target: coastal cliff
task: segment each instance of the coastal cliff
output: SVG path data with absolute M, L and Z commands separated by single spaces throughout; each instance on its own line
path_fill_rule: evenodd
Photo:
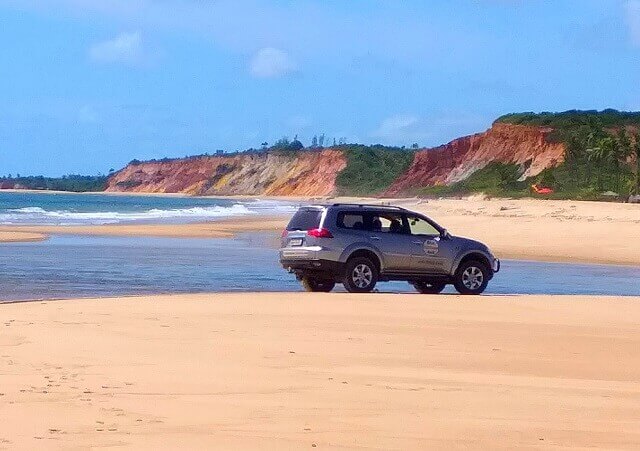
M 465 178 L 493 162 L 521 165 L 523 178 L 535 176 L 545 169 L 556 166 L 564 160 L 564 144 L 547 139 L 551 129 L 547 128 L 495 123 L 487 132 L 457 139 L 440 147 L 416 151 L 360 146 L 341 146 L 324 150 L 282 151 L 270 151 L 141 162 L 133 162 L 109 178 L 106 191 L 164 193 L 180 193 L 198 195 L 328 196 L 339 194 L 378 195 L 389 196 L 409 194 L 420 188 L 438 185 L 449 185 Z M 377 181 L 386 178 L 384 184 L 363 192 L 367 178 Z M 407 164 L 396 164 L 399 160 L 403 160 Z
M 490 129 L 483 133 L 462 137 L 442 146 L 417 152 L 409 169 L 396 180 L 386 192 L 387 195 L 395 195 L 418 188 L 439 185 L 450 185 L 463 180 L 492 163 L 516 164 L 522 167 L 522 179 L 538 175 L 545 169 L 555 167 L 564 161 L 565 145 L 559 142 L 553 142 L 548 138 L 553 129 L 540 127 L 495 123 Z
M 112 176 L 108 181 L 106 191 L 162 193 L 180 193 L 196 195 L 255 195 L 278 196 L 325 196 L 333 194 L 336 189 L 336 177 L 346 166 L 346 160 L 342 152 L 328 149 L 323 151 L 242 153 L 228 156 L 206 156 L 173 160 L 132 163 Z

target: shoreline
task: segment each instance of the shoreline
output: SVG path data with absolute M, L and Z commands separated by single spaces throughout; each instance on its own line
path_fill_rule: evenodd
M 462 296 L 401 294 L 232 293 L 49 301 L 5 305 L 0 372 L 3 376 L 0 442 L 26 450 L 47 445 L 70 449 L 119 445 L 135 449 L 179 448 L 271 449 L 312 447 L 420 449 L 461 447 L 515 449 L 540 447 L 634 449 L 640 438 L 640 388 L 640 361 L 632 358 L 640 345 L 640 297 L 548 296 L 484 296 L 478 300 Z
M 428 200 L 412 198 L 400 199 L 322 198 L 287 200 L 291 202 L 346 203 L 392 203 L 427 215 L 456 235 L 472 238 L 487 244 L 499 258 L 539 261 L 610 264 L 640 266 L 640 243 L 636 237 L 640 228 L 640 205 L 603 203 L 590 201 L 563 201 L 520 199 L 487 199 L 480 196 L 463 199 L 448 199 Z M 0 225 L 0 241 L 19 241 L 21 236 L 26 240 L 41 240 L 52 234 L 67 234 L 101 236 L 145 236 L 183 238 L 227 238 L 242 232 L 259 231 L 279 233 L 286 225 L 290 215 L 267 215 L 257 214 L 227 218 L 214 221 L 179 224 L 163 223 L 141 223 L 71 226 Z M 234 197 L 220 197 L 231 200 L 283 200 L 288 199 L 255 196 Z

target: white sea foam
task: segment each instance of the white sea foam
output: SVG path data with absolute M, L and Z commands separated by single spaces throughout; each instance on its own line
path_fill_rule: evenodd
M 7 210 L 4 213 L 0 212 L 0 224 L 54 224 L 67 225 L 90 224 L 109 224 L 125 222 L 174 221 L 178 222 L 203 220 L 247 215 L 263 213 L 261 208 L 253 209 L 241 204 L 235 204 L 227 207 L 220 206 L 167 209 L 150 209 L 143 211 L 124 212 L 112 211 L 104 211 L 82 212 L 66 210 L 48 210 L 38 207 L 29 207 Z
M 290 203 L 276 200 L 239 200 L 233 203 L 226 200 L 206 200 L 199 198 L 191 200 L 183 198 L 173 200 L 146 198 L 136 199 L 132 196 L 124 198 L 94 196 L 96 197 L 80 197 L 68 195 L 53 195 L 40 194 L 31 196 L 34 200 L 27 199 L 26 206 L 24 196 L 8 196 L 0 197 L 0 224 L 82 225 L 92 225 L 139 222 L 156 222 L 179 223 L 210 220 L 249 215 L 293 214 L 297 206 Z
M 255 200 L 242 203 L 245 205 L 252 211 L 264 212 L 269 213 L 291 213 L 296 212 L 297 206 L 282 201 L 272 200 L 255 199 Z

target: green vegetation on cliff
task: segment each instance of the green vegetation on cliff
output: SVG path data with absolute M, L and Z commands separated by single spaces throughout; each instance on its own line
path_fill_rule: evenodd
M 0 177 L 0 186 L 7 188 L 60 191 L 79 192 L 97 192 L 105 190 L 107 180 L 107 176 L 100 175 L 92 176 L 75 175 L 71 174 L 56 178 L 40 176 L 32 176 Z
M 640 126 L 640 112 L 624 112 L 612 109 L 607 109 L 602 111 L 592 110 L 572 110 L 556 113 L 547 112 L 539 113 L 528 112 L 524 113 L 514 113 L 501 116 L 494 122 L 499 123 L 507 123 L 517 125 L 523 125 L 543 127 L 550 127 L 555 129 L 566 130 L 577 129 L 583 126 L 593 126 L 601 128 L 616 128 L 624 126 Z
M 523 172 L 523 168 L 516 164 L 506 164 L 497 162 L 493 162 L 471 174 L 468 178 L 448 186 L 443 185 L 424 188 L 419 190 L 419 194 L 438 196 L 460 195 L 478 192 L 481 192 L 491 196 L 499 196 L 521 197 L 529 194 L 529 188 L 530 184 L 526 181 L 519 180 Z
M 387 188 L 404 172 L 408 169 L 414 159 L 414 152 L 403 148 L 389 147 L 378 145 L 371 146 L 357 145 L 342 145 L 335 148 L 343 151 L 347 161 L 347 167 L 339 173 L 336 182 L 338 189 L 338 194 L 343 195 L 370 196 L 378 194 Z
M 574 110 L 561 113 L 531 113 L 511 114 L 500 117 L 496 122 L 554 128 L 551 138 L 566 145 L 565 162 L 556 168 L 549 168 L 530 181 L 552 187 L 556 192 L 556 197 L 566 197 L 584 199 L 597 199 L 610 192 L 625 197 L 630 194 L 640 194 L 640 112 L 622 112 L 612 109 L 601 111 L 578 111 Z

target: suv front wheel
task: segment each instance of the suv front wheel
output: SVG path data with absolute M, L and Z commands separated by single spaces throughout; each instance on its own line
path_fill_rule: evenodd
M 371 292 L 374 288 L 378 280 L 378 271 L 374 263 L 368 257 L 358 257 L 350 259 L 346 264 L 344 284 L 346 290 L 352 293 L 364 293 Z
M 477 295 L 483 293 L 487 286 L 490 278 L 490 270 L 486 265 L 478 261 L 470 260 L 461 264 L 457 270 L 454 279 L 454 286 L 459 293 L 465 295 Z

